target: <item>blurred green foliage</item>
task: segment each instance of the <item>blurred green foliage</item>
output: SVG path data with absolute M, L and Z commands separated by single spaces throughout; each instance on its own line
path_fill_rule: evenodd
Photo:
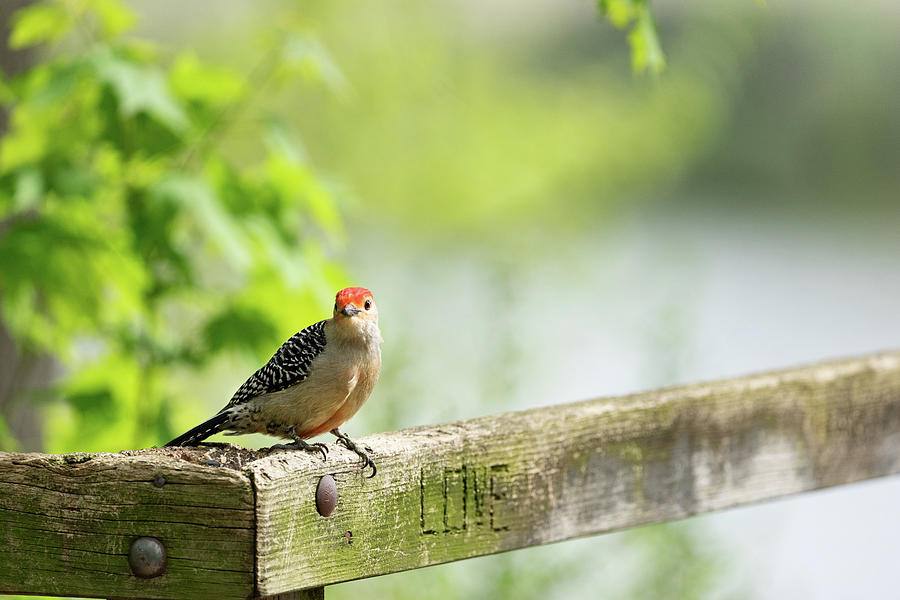
M 513 243 L 516 262 L 532 239 L 537 253 L 549 240 L 521 234 L 525 231 L 569 232 L 614 220 L 605 218 L 638 199 L 676 184 L 707 150 L 728 118 L 735 71 L 751 49 L 753 21 L 723 18 L 702 31 L 675 31 L 665 42 L 673 63 L 662 77 L 635 77 L 623 58 L 626 54 L 613 32 L 597 23 L 590 3 L 578 14 L 553 20 L 554 7 L 542 4 L 532 22 L 524 24 L 508 17 L 506 7 L 482 4 L 463 12 L 451 1 L 411 5 L 396 0 L 359 6 L 313 0 L 304 4 L 303 12 L 317 23 L 317 32 L 338 59 L 353 88 L 346 102 L 334 103 L 300 90 L 279 99 L 285 108 L 299 99 L 307 109 L 292 114 L 318 164 L 339 172 L 351 188 L 365 191 L 360 211 L 345 215 L 349 223 L 358 217 L 400 232 L 455 245 L 464 234 L 467 241 L 492 247 Z M 715 63 L 700 60 L 715 48 Z M 624 10 L 619 24 L 637 13 Z M 723 36 L 730 41 L 726 48 L 717 47 Z
M 56 356 L 66 373 L 48 407 L 46 449 L 92 451 L 159 444 L 175 433 L 168 419 L 176 402 L 188 418 L 199 418 L 208 410 L 205 403 L 193 402 L 177 384 L 180 370 L 201 368 L 232 352 L 245 353 L 263 361 L 286 336 L 320 315 L 344 274 L 327 254 L 344 236 L 335 196 L 306 160 L 302 147 L 278 113 L 265 109 L 260 97 L 295 80 L 339 88 L 343 77 L 320 45 L 297 28 L 283 25 L 263 38 L 260 63 L 247 78 L 226 67 L 208 65 L 189 49 L 174 54 L 129 34 L 137 17 L 118 0 L 47 0 L 17 12 L 9 40 L 11 48 L 44 47 L 46 58 L 17 78 L 0 82 L 0 100 L 9 114 L 9 129 L 0 143 L 0 310 L 21 354 Z M 242 156 L 228 151 L 233 128 L 241 126 Z M 0 442 L 6 450 L 15 445 L 10 434 L 0 421 Z
M 630 28 L 628 38 L 632 56 L 632 66 L 635 72 L 644 72 L 648 70 L 654 73 L 659 73 L 665 68 L 666 62 L 658 37 L 657 29 L 649 5 L 649 0 L 597 0 L 597 5 L 600 15 L 607 17 L 614 26 L 620 29 Z

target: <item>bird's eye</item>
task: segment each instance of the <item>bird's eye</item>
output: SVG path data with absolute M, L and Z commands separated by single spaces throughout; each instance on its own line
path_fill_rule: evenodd
M 364 308 L 368 311 L 371 307 L 371 303 L 372 305 L 371 299 L 367 299 L 364 304 Z

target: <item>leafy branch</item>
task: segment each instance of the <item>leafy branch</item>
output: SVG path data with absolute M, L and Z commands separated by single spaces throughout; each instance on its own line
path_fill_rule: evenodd
M 44 0 L 16 13 L 8 44 L 13 48 L 42 47 L 48 58 L 12 80 L 0 80 L 0 101 L 11 117 L 9 130 L 0 143 L 0 314 L 23 354 L 50 353 L 63 362 L 67 374 L 57 389 L 64 401 L 48 407 L 59 418 L 48 418 L 53 449 L 107 450 L 123 443 L 120 429 L 137 426 L 127 444 L 156 444 L 171 433 L 166 406 L 185 394 L 177 383 L 179 370 L 208 366 L 226 353 L 238 351 L 262 359 L 285 336 L 321 310 L 314 298 L 324 298 L 343 279 L 340 267 L 326 258 L 326 248 L 341 241 L 342 227 L 336 200 L 299 150 L 300 143 L 278 115 L 265 111 L 262 83 L 284 85 L 300 79 L 326 85 L 338 70 L 318 43 L 298 28 L 285 27 L 259 51 L 265 81 L 250 79 L 226 67 L 206 64 L 191 51 L 180 52 L 167 62 L 154 44 L 129 35 L 138 19 L 120 0 Z M 247 119 L 249 135 L 228 136 L 235 122 Z M 316 48 L 316 52 L 297 53 L 297 47 Z
M 630 28 L 627 38 L 631 49 L 632 67 L 635 72 L 641 73 L 649 70 L 655 73 L 659 73 L 666 67 L 666 60 L 659 41 L 655 23 L 649 4 L 649 0 L 597 0 L 598 13 L 603 17 L 607 17 L 614 26 L 619 29 Z

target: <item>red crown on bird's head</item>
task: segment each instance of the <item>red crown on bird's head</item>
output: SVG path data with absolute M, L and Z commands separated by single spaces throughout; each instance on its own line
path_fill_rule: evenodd
M 349 287 L 339 291 L 336 296 L 336 301 L 337 309 L 341 310 L 346 304 L 351 303 L 357 307 L 362 307 L 366 299 L 375 299 L 371 291 L 362 287 Z

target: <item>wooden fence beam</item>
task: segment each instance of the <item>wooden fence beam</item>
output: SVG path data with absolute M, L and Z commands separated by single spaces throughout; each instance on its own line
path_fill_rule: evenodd
M 257 585 L 266 594 L 345 581 L 675 519 L 801 492 L 900 472 L 900 352 L 718 382 L 684 386 L 628 396 L 575 403 L 372 436 L 363 440 L 374 449 L 379 468 L 376 478 L 364 480 L 356 464 L 338 465 L 301 454 L 282 454 L 255 461 L 248 466 L 257 490 Z M 333 473 L 338 485 L 338 507 L 328 519 L 318 515 L 313 501 L 319 476 Z
M 900 472 L 900 351 L 767 374 L 532 410 L 372 436 L 358 440 L 372 447 L 379 468 L 376 478 L 364 479 L 354 454 L 333 444 L 327 462 L 300 451 L 251 451 L 228 444 L 192 449 L 159 448 L 116 455 L 0 454 L 0 592 L 130 598 L 219 598 L 223 600 L 275 597 L 321 596 L 324 585 L 679 518 L 809 490 Z M 130 545 L 140 536 L 157 537 L 167 549 L 168 562 L 165 574 L 147 580 L 134 576 L 127 560 Z M 334 476 L 338 490 L 337 508 L 328 518 L 318 515 L 315 503 L 316 485 L 325 473 Z
M 246 599 L 254 594 L 255 496 L 249 478 L 238 471 L 196 464 L 161 454 L 126 456 L 107 454 L 56 455 L 0 453 L 0 593 L 15 593 L 112 598 L 205 598 Z M 143 536 L 158 538 L 167 552 L 166 571 L 162 576 L 144 580 L 131 574 L 128 557 L 132 542 Z

